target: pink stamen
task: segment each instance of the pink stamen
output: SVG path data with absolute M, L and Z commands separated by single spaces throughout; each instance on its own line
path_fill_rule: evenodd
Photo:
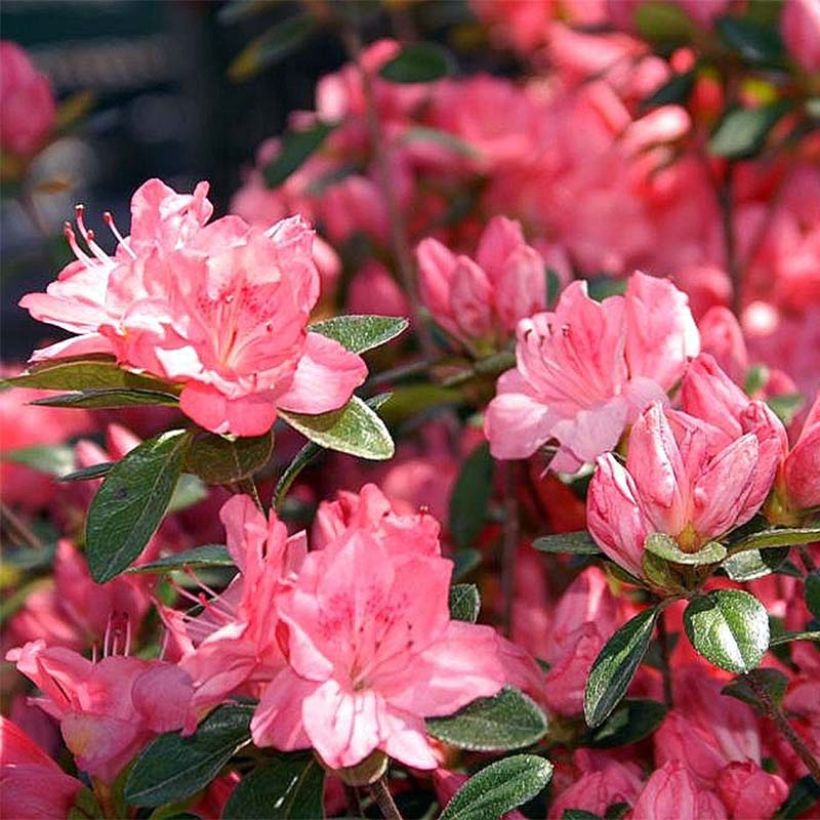
M 115 237 L 120 245 L 127 251 L 132 258 L 136 259 L 136 254 L 131 250 L 122 234 L 117 227 L 113 217 L 110 211 L 106 211 L 103 215 L 104 221 Z

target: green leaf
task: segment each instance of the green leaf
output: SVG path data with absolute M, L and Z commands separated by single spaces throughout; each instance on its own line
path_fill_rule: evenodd
M 506 687 L 494 697 L 482 698 L 472 702 L 450 717 L 430 719 L 426 721 L 428 732 L 437 739 L 455 747 L 475 751 L 507 751 L 522 748 L 536 743 L 546 734 L 548 727 L 547 719 L 543 712 L 530 698 L 514 688 Z
M 624 625 L 610 638 L 594 662 L 585 688 L 584 711 L 586 722 L 590 728 L 596 728 L 603 723 L 624 695 L 642 660 L 649 646 L 659 610 L 653 606 L 637 615 Z
M 188 473 L 183 473 L 178 479 L 171 498 L 165 513 L 167 515 L 182 511 L 198 503 L 207 497 L 208 492 L 206 487 L 198 477 Z
M 92 577 L 99 583 L 104 583 L 122 572 L 142 551 L 159 526 L 173 495 L 190 441 L 190 435 L 181 429 L 161 434 L 142 443 L 111 468 L 90 505 L 86 525 L 86 553 Z
M 104 355 L 73 357 L 53 360 L 34 365 L 27 372 L 3 381 L 3 385 L 47 389 L 75 390 L 79 391 L 113 389 L 141 389 L 151 391 L 174 393 L 179 392 L 179 387 L 148 376 L 130 372 L 119 367 L 112 357 Z
M 736 51 L 748 62 L 759 64 L 767 64 L 778 63 L 784 58 L 785 51 L 783 43 L 775 26 L 758 23 L 752 20 L 746 19 L 731 15 L 721 16 L 716 20 L 714 26 L 724 43 Z
M 220 24 L 227 25 L 243 20 L 272 8 L 280 0 L 229 0 L 217 11 L 217 18 Z
M 780 807 L 774 816 L 778 820 L 792 820 L 803 816 L 816 805 L 820 797 L 820 784 L 810 775 L 806 775 L 794 784 L 789 793 L 788 797 Z
M 806 631 L 784 632 L 771 639 L 770 644 L 772 647 L 796 641 L 808 640 L 814 642 L 820 642 L 820 631 L 814 630 L 808 630 Z
M 360 398 L 354 395 L 342 409 L 319 415 L 311 415 L 279 411 L 281 418 L 312 441 L 326 448 L 372 460 L 383 460 L 391 458 L 394 453 L 394 445 L 391 436 L 383 422 Z
M 712 663 L 728 672 L 746 673 L 759 664 L 769 645 L 770 634 L 768 616 L 762 604 L 751 594 L 738 590 L 715 590 L 707 595 L 691 600 L 684 613 L 684 624 L 687 635 L 695 650 Z
M 104 462 L 92 466 L 71 472 L 59 477 L 59 480 L 63 482 L 91 480 L 101 478 L 109 472 L 116 462 Z
M 688 553 L 681 550 L 674 538 L 662 533 L 650 533 L 645 540 L 645 549 L 653 554 L 670 562 L 690 566 L 698 566 L 718 563 L 726 557 L 727 553 L 725 547 L 717 542 L 708 542 L 698 552 Z
M 806 604 L 809 610 L 814 617 L 820 619 L 820 570 L 814 570 L 805 578 L 805 596 Z
M 478 550 L 470 548 L 458 550 L 453 554 L 454 567 L 452 581 L 458 581 L 466 576 L 481 564 L 481 554 Z
M 449 589 L 449 607 L 451 619 L 468 622 L 475 623 L 479 615 L 481 602 L 478 587 L 474 584 L 456 584 Z
M 634 12 L 634 21 L 640 35 L 648 40 L 666 45 L 686 42 L 696 33 L 697 29 L 690 17 L 677 4 L 655 0 L 654 2 L 641 4 Z
M 744 159 L 753 157 L 761 150 L 769 132 L 780 119 L 789 110 L 791 103 L 782 100 L 771 104 L 754 109 L 734 108 L 726 113 L 709 141 L 709 147 L 712 154 L 732 159 Z
M 311 753 L 297 753 L 289 755 L 280 755 L 242 778 L 228 800 L 221 816 L 227 819 L 241 819 L 270 818 L 286 820 L 292 818 L 323 818 L 323 795 L 325 772 Z
M 424 126 L 415 126 L 407 129 L 398 142 L 405 144 L 416 142 L 430 142 L 465 157 L 476 157 L 480 154 L 471 144 L 448 132 Z
M 362 353 L 385 344 L 405 331 L 409 325 L 407 319 L 389 316 L 367 315 L 348 315 L 335 317 L 310 325 L 308 329 L 338 342 L 349 351 L 356 353 Z
M 734 555 L 746 550 L 762 550 L 810 543 L 820 540 L 820 527 L 811 527 L 807 528 L 795 528 L 763 530 L 754 533 L 729 546 L 729 554 Z
M 685 105 L 694 86 L 696 75 L 694 69 L 679 74 L 675 74 L 667 81 L 641 102 L 640 107 L 641 111 L 645 112 L 664 105 L 673 104 Z
M 190 568 L 195 569 L 217 567 L 235 567 L 234 562 L 224 545 L 209 544 L 197 547 L 156 560 L 149 563 L 133 566 L 126 570 L 126 573 L 143 573 L 154 574 L 171 572 Z
M 451 73 L 454 61 L 448 51 L 435 43 L 425 42 L 414 43 L 405 44 L 397 55 L 382 66 L 379 73 L 382 78 L 398 83 L 425 83 L 440 79 Z
M 131 805 L 153 807 L 184 799 L 193 795 L 213 780 L 238 749 L 250 740 L 250 722 L 255 706 L 231 704 L 220 706 L 205 718 L 192 736 L 184 737 L 177 733 L 167 733 L 159 736 L 147 746 L 137 758 L 129 774 L 125 788 L 125 797 Z
M 799 411 L 805 403 L 805 397 L 799 393 L 783 394 L 768 397 L 765 402 L 769 407 L 786 426 L 790 425 Z
M 544 536 L 536 539 L 532 544 L 535 549 L 548 553 L 567 553 L 577 555 L 587 555 L 591 556 L 603 554 L 591 535 L 586 531 L 581 531 Z
M 231 439 L 220 435 L 204 432 L 194 438 L 185 460 L 185 469 L 209 484 L 225 484 L 237 482 L 253 474 L 267 464 L 270 458 L 273 446 L 273 436 L 271 431 L 261 436 Z
M 438 820 L 484 820 L 501 817 L 534 797 L 544 789 L 552 777 L 553 767 L 549 760 L 533 755 L 515 755 L 491 764 L 476 774 L 459 789 L 449 802 Z
M 40 472 L 61 478 L 70 474 L 75 469 L 75 456 L 74 449 L 67 445 L 39 445 L 3 452 L 0 460 L 13 463 L 24 465 Z
M 651 735 L 662 724 L 667 712 L 667 707 L 662 703 L 647 699 L 627 699 L 620 704 L 603 724 L 589 734 L 586 743 L 593 747 L 608 748 L 635 743 Z
M 463 403 L 464 399 L 458 391 L 427 383 L 419 383 L 397 387 L 393 392 L 389 403 L 383 411 L 383 417 L 389 425 L 396 425 L 415 415 L 426 411 L 435 410 L 439 411 L 444 407 L 457 405 Z
M 172 393 L 143 389 L 113 389 L 87 390 L 67 393 L 35 400 L 30 403 L 34 405 L 67 408 L 90 409 L 113 409 L 132 406 L 149 406 L 153 405 L 170 406 L 178 406 L 179 402 L 178 396 Z
M 775 669 L 767 668 L 758 668 L 736 678 L 722 689 L 722 694 L 738 699 L 752 706 L 763 715 L 768 715 L 769 711 L 766 704 L 761 700 L 757 690 L 762 690 L 767 694 L 772 703 L 778 706 L 782 703 L 789 681 L 787 676 Z
M 760 550 L 747 550 L 731 555 L 723 561 L 721 567 L 730 579 L 740 582 L 745 582 L 758 579 L 775 571 L 787 559 L 789 552 L 789 547 Z
M 265 168 L 263 172 L 266 184 L 270 188 L 275 188 L 282 184 L 293 173 L 320 147 L 335 126 L 327 123 L 318 122 L 309 129 L 298 131 L 289 131 L 283 137 L 280 151 L 277 155 Z
M 452 492 L 449 507 L 449 529 L 453 540 L 457 548 L 467 548 L 473 545 L 484 526 L 489 502 L 492 494 L 495 463 L 489 451 L 489 445 L 485 443 L 478 446 L 467 458 L 462 466 Z
M 307 14 L 292 17 L 273 26 L 251 41 L 233 61 L 228 68 L 228 75 L 233 82 L 242 82 L 248 80 L 301 48 L 315 31 L 317 27 L 315 20 Z
M 580 809 L 564 809 L 562 816 L 562 820 L 603 820 L 600 815 Z

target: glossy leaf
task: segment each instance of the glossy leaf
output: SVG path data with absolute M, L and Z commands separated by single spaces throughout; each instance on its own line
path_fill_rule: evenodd
M 627 699 L 620 704 L 603 724 L 589 734 L 587 741 L 588 745 L 603 748 L 616 747 L 638 742 L 651 735 L 662 724 L 668 709 L 662 702 L 646 699 Z
M 546 734 L 548 727 L 547 719 L 543 712 L 530 698 L 514 688 L 506 687 L 496 696 L 475 700 L 450 717 L 430 719 L 426 721 L 429 734 L 437 739 L 455 747 L 476 751 L 507 751 L 527 747 L 537 742 Z
M 745 673 L 756 667 L 760 662 L 769 645 L 770 634 L 768 616 L 764 607 L 755 597 L 746 592 L 738 590 L 715 590 L 707 595 L 691 600 L 684 613 L 684 624 L 687 635 L 696 651 L 718 667 L 730 672 Z
M 758 579 L 772 573 L 782 565 L 788 556 L 789 552 L 789 547 L 783 547 L 760 550 L 745 550 L 731 555 L 722 562 L 721 567 L 730 579 L 740 582 L 745 582 Z
M 726 557 L 727 553 L 725 547 L 717 542 L 708 542 L 698 552 L 690 553 L 682 551 L 674 539 L 664 533 L 652 533 L 645 539 L 645 549 L 655 555 L 667 561 L 688 566 L 698 566 L 718 563 Z
M 163 391 L 142 389 L 113 389 L 88 390 L 66 393 L 36 400 L 30 403 L 36 405 L 66 408 L 89 409 L 114 409 L 133 406 L 179 406 L 179 397 L 173 393 Z
M 319 415 L 311 415 L 280 411 L 281 418 L 316 444 L 326 448 L 372 460 L 383 460 L 391 458 L 394 453 L 394 445 L 389 432 L 380 417 L 359 398 L 354 396 L 342 409 Z
M 59 480 L 64 482 L 93 480 L 102 478 L 109 472 L 116 462 L 102 462 L 102 463 L 70 472 L 59 477 Z
M 584 711 L 586 722 L 592 729 L 600 726 L 625 694 L 649 646 L 659 611 L 653 607 L 644 611 L 630 620 L 611 637 L 594 662 L 585 688 Z
M 675 74 L 649 96 L 643 100 L 640 107 L 642 111 L 648 111 L 661 106 L 672 104 L 678 104 L 685 105 L 694 86 L 696 75 L 694 69 L 679 74 Z
M 532 546 L 537 550 L 548 553 L 565 553 L 577 555 L 602 555 L 602 552 L 590 534 L 586 531 L 579 531 L 545 536 L 535 539 Z
M 747 550 L 758 550 L 773 549 L 786 546 L 805 544 L 820 540 L 820 527 L 811 527 L 807 528 L 791 528 L 762 530 L 751 534 L 730 546 L 729 551 L 731 555 Z
M 307 160 L 321 145 L 334 128 L 332 124 L 318 122 L 310 128 L 302 131 L 289 131 L 283 136 L 280 150 L 276 157 L 266 166 L 263 172 L 266 184 L 270 188 L 275 188 L 279 186 Z
M 759 712 L 764 715 L 768 714 L 767 704 L 761 700 L 759 692 L 763 691 L 772 704 L 779 706 L 782 702 L 789 682 L 788 677 L 778 670 L 770 668 L 758 668 L 736 678 L 722 689 L 722 693 L 742 701 L 752 706 Z
M 311 325 L 309 330 L 335 340 L 347 349 L 355 353 L 361 353 L 383 345 L 404 332 L 409 324 L 406 319 L 389 316 L 367 315 L 351 315 L 334 317 Z
M 217 434 L 203 433 L 194 438 L 185 460 L 185 470 L 196 475 L 208 484 L 225 484 L 237 482 L 253 474 L 266 465 L 270 458 L 273 446 L 273 434 L 269 432 L 260 436 L 231 439 Z
M 715 28 L 723 42 L 735 50 L 748 62 L 769 64 L 778 62 L 783 59 L 785 51 L 783 43 L 776 26 L 762 24 L 750 19 L 746 19 L 732 15 L 725 15 L 715 20 Z
M 476 774 L 459 789 L 446 806 L 439 820 L 487 820 L 491 818 L 499 818 L 536 796 L 546 787 L 552 777 L 553 767 L 549 760 L 533 755 L 515 755 L 491 764 Z
M 468 622 L 475 623 L 479 615 L 481 603 L 478 588 L 475 584 L 456 584 L 449 589 L 449 606 L 451 619 Z
M 196 476 L 188 473 L 183 473 L 178 479 L 166 511 L 166 516 L 187 509 L 203 500 L 207 497 L 208 492 L 206 487 L 202 481 Z
M 156 574 L 182 570 L 186 568 L 196 569 L 218 567 L 236 567 L 225 545 L 208 544 L 167 556 L 151 562 L 131 567 L 125 572 Z
M 183 738 L 179 733 L 165 733 L 150 743 L 137 758 L 126 780 L 125 797 L 129 803 L 138 806 L 153 807 L 185 799 L 196 793 L 213 780 L 238 749 L 250 740 L 250 722 L 254 709 L 251 705 L 222 705 L 205 718 L 192 736 Z
M 271 66 L 289 56 L 303 46 L 316 29 L 316 21 L 308 15 L 298 15 L 285 20 L 273 26 L 250 42 L 228 67 L 228 76 L 235 82 L 241 82 L 250 79 Z
M 485 443 L 475 448 L 463 463 L 451 495 L 449 509 L 449 529 L 455 545 L 459 548 L 467 548 L 473 546 L 485 524 L 488 506 L 492 494 L 495 463 L 489 451 L 489 445 Z
M 379 73 L 382 78 L 398 83 L 423 83 L 435 81 L 448 75 L 452 69 L 452 57 L 445 49 L 435 43 L 427 42 L 405 44 L 397 55 L 382 66 Z
M 92 577 L 99 583 L 106 582 L 127 568 L 142 551 L 159 526 L 172 498 L 191 437 L 186 431 L 177 430 L 164 433 L 144 442 L 131 451 L 108 472 L 89 509 L 86 525 L 86 553 Z
M 735 108 L 726 113 L 709 141 L 709 147 L 712 154 L 732 159 L 743 159 L 752 157 L 761 150 L 769 133 L 774 126 L 789 109 L 790 105 L 787 101 L 779 101 L 772 104 L 752 109 Z
M 312 754 L 298 753 L 289 755 L 280 755 L 243 777 L 228 799 L 221 816 L 227 819 L 239 819 L 271 818 L 275 820 L 285 820 L 323 817 L 323 795 L 325 772 Z

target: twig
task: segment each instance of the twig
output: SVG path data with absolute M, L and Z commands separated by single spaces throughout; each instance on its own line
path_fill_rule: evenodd
M 265 513 L 265 509 L 260 497 L 256 484 L 252 476 L 249 476 L 237 482 L 237 486 L 240 492 L 249 495 L 253 500 L 260 512 Z
M 732 161 L 727 161 L 725 178 L 716 191 L 721 213 L 727 271 L 732 285 L 732 311 L 739 319 L 742 306 L 742 273 L 737 254 L 736 240 L 733 215 L 733 197 L 734 165 Z
M 42 541 L 8 505 L 0 501 L 0 516 L 5 524 L 6 528 L 12 536 L 17 538 L 21 542 L 34 549 L 43 549 L 44 545 Z
M 378 805 L 381 812 L 385 820 L 403 820 L 402 816 L 397 807 L 390 792 L 384 776 L 381 776 L 378 780 L 371 784 L 369 788 L 372 796 Z

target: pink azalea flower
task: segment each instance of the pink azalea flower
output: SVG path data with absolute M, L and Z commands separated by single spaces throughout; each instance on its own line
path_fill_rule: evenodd
M 763 426 L 754 419 L 751 427 L 734 437 L 707 423 L 679 411 L 665 410 L 659 401 L 645 410 L 632 428 L 625 466 L 610 453 L 600 456 L 589 489 L 587 503 L 588 528 L 601 548 L 611 558 L 630 572 L 640 577 L 645 538 L 652 533 L 663 533 L 674 537 L 684 552 L 696 552 L 707 542 L 748 521 L 762 505 L 773 481 L 778 459 L 773 445 L 778 433 L 769 428 L 769 436 L 759 441 L 756 434 Z
M 278 408 L 316 415 L 342 406 L 367 374 L 363 360 L 336 342 L 306 330 L 309 315 L 319 296 L 319 280 L 311 253 L 312 233 L 299 217 L 281 221 L 268 230 L 251 227 L 237 217 L 226 217 L 206 226 L 212 211 L 203 182 L 192 196 L 179 195 L 156 179 L 140 187 L 132 201 L 132 235 L 121 240 L 115 257 L 109 257 L 98 247 L 79 216 L 78 225 L 94 258 L 81 250 L 69 229 L 70 240 L 79 260 L 67 267 L 44 294 L 30 294 L 20 301 L 35 317 L 81 334 L 76 338 L 38 352 L 37 359 L 91 352 L 113 352 L 124 366 L 148 372 L 182 384 L 181 409 L 197 423 L 214 432 L 250 436 L 265 433 L 275 421 Z
M 82 786 L 81 782 L 65 773 L 40 747 L 13 722 L 0 715 L 0 789 L 4 817 L 40 820 L 62 820 L 67 817 Z
M 38 640 L 8 652 L 5 658 L 17 664 L 18 670 L 32 680 L 44 695 L 34 701 L 50 715 L 59 721 L 64 740 L 81 770 L 109 784 L 125 766 L 156 734 L 181 729 L 191 695 L 191 680 L 185 672 L 172 664 L 112 654 L 97 662 L 89 661 L 73 651 L 60 647 L 47 648 L 44 641 Z M 128 638 L 122 646 L 115 636 L 116 648 L 128 652 Z
M 629 815 L 630 820 L 725 820 L 728 816 L 724 807 L 717 795 L 698 786 L 681 761 L 670 761 L 652 774 L 634 805 L 632 811 Z
M 0 47 L 0 146 L 5 153 L 27 156 L 33 154 L 43 147 L 54 125 L 56 117 L 56 104 L 51 85 L 47 77 L 37 71 L 24 49 L 10 41 L 1 41 Z
M 474 260 L 465 255 L 456 255 L 436 239 L 424 239 L 416 249 L 422 298 L 436 321 L 455 337 L 469 343 L 488 344 L 491 349 L 511 334 L 520 320 L 547 308 L 547 283 L 544 261 L 535 249 L 525 243 L 520 223 L 501 217 L 495 217 L 489 222 L 480 239 Z
M 494 456 L 506 459 L 528 457 L 553 438 L 561 444 L 552 465 L 556 470 L 573 471 L 615 446 L 624 430 L 651 401 L 662 399 L 682 375 L 688 357 L 697 354 L 700 340 L 683 294 L 666 281 L 636 273 L 630 278 L 625 296 L 611 296 L 599 304 L 587 295 L 585 282 L 574 282 L 563 293 L 554 312 L 541 313 L 518 323 L 517 367 L 499 377 L 496 396 L 487 409 L 484 428 Z
M 820 5 L 814 0 L 785 0 L 781 17 L 781 33 L 785 44 L 790 53 L 805 71 L 810 73 L 820 71 Z
M 614 804 L 623 803 L 630 805 L 635 802 L 641 790 L 641 780 L 631 767 L 612 759 L 607 766 L 595 771 L 586 771 L 571 785 L 560 793 L 550 805 L 548 816 L 549 820 L 561 820 L 566 810 L 580 810 L 603 816 L 608 808 Z

